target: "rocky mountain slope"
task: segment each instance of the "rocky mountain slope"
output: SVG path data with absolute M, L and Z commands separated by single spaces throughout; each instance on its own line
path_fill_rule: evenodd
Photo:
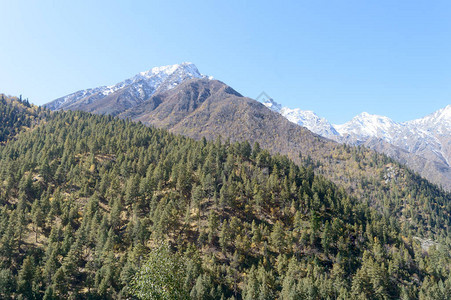
M 272 110 L 278 112 L 292 122 L 305 127 L 320 135 L 342 143 L 354 145 L 362 145 L 386 154 L 416 171 L 429 180 L 440 185 L 449 190 L 451 189 L 451 104 L 421 119 L 400 123 L 394 121 L 387 117 L 369 114 L 365 112 L 355 117 L 347 123 L 340 125 L 333 125 L 323 118 L 310 111 L 304 111 L 298 108 L 294 109 L 283 107 L 270 98 L 262 103 Z

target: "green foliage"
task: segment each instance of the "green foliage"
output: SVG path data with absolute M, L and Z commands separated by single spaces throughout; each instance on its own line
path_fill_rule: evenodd
M 130 289 L 131 293 L 140 299 L 170 300 L 187 299 L 189 298 L 189 291 L 184 289 L 183 282 L 186 266 L 181 256 L 172 253 L 167 244 L 162 244 L 149 252 L 147 259 L 137 275 L 133 279 Z

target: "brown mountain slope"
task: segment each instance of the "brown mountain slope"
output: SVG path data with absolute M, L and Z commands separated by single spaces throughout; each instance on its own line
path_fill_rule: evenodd
M 145 102 L 121 114 L 120 117 L 140 121 L 145 124 L 168 129 L 173 132 L 199 139 L 203 137 L 214 139 L 219 136 L 234 141 L 240 141 L 247 140 L 251 142 L 257 142 L 264 148 L 274 153 L 286 154 L 295 161 L 299 161 L 299 152 L 319 158 L 325 155 L 338 144 L 317 135 L 304 128 L 290 122 L 280 115 L 269 110 L 262 104 L 254 100 L 242 96 L 231 88 L 220 81 L 204 79 L 193 79 L 182 84 L 176 89 L 155 95 Z

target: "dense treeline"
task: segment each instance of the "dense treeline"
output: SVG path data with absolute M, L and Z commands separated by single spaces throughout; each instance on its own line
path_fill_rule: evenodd
M 0 147 L 0 298 L 49 299 L 84 298 L 114 298 L 139 296 L 142 291 L 174 299 L 174 295 L 182 299 L 317 299 L 336 298 L 387 299 L 392 298 L 415 299 L 449 299 L 451 289 L 449 236 L 445 230 L 449 225 L 449 215 L 440 215 L 440 207 L 423 208 L 437 224 L 430 224 L 430 228 L 438 227 L 438 238 L 426 245 L 427 227 L 422 227 L 424 234 L 401 221 L 391 211 L 391 207 L 382 208 L 348 196 L 345 190 L 314 174 L 311 163 L 300 167 L 283 156 L 272 156 L 257 144 L 220 142 L 197 141 L 108 116 L 99 116 L 78 112 L 57 112 L 48 117 L 46 123 L 24 132 Z M 425 198 L 424 204 L 447 204 L 448 194 L 438 193 L 437 198 Z M 414 188 L 418 195 L 428 195 L 428 185 Z M 155 285 L 140 284 L 150 278 Z
M 42 119 L 49 114 L 49 113 L 40 107 L 30 104 L 28 99 L 22 100 L 22 97 L 18 98 L 14 97 L 8 97 L 3 94 L 0 94 L 0 143 L 3 143 L 14 136 L 21 131 L 28 129 L 37 124 Z

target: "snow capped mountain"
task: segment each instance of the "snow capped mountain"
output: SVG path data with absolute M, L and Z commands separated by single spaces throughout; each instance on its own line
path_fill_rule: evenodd
M 383 143 L 387 143 L 412 155 L 407 159 L 401 159 L 408 166 L 417 171 L 430 180 L 442 185 L 449 190 L 451 190 L 451 105 L 449 105 L 437 111 L 422 118 L 401 123 L 395 122 L 386 117 L 377 116 L 366 114 L 359 115 L 343 125 L 337 125 L 335 126 L 342 136 L 336 141 L 352 144 L 364 144 L 376 150 L 380 149 L 394 158 L 399 160 L 398 152 L 381 145 Z M 425 162 L 419 162 L 420 157 Z
M 389 118 L 384 116 L 374 115 L 363 112 L 355 117 L 350 121 L 344 124 L 340 125 L 333 125 L 338 132 L 341 136 L 351 135 L 355 137 L 360 140 L 364 140 L 371 137 L 381 138 L 389 142 L 393 139 L 391 134 L 393 131 L 397 132 L 402 129 L 403 125 L 397 123 L 393 121 Z
M 168 90 L 173 88 L 185 80 L 195 78 L 204 78 L 205 76 L 200 73 L 195 65 L 188 62 L 180 64 L 156 67 L 144 72 L 142 72 L 130 78 L 111 86 L 103 86 L 79 91 L 57 99 L 45 105 L 51 110 L 70 109 L 78 109 L 88 111 L 103 113 L 114 113 L 114 108 L 111 112 L 111 100 L 118 101 L 122 101 L 121 105 L 127 108 L 146 100 L 156 92 Z M 120 100 L 112 96 L 121 94 Z M 107 110 L 102 112 L 102 106 Z
M 350 121 L 341 125 L 333 125 L 342 136 L 349 135 L 361 140 L 373 137 L 379 138 L 389 142 L 397 143 L 398 138 L 405 139 L 412 135 L 424 138 L 443 134 L 448 136 L 451 132 L 451 105 L 450 105 L 422 118 L 401 123 L 395 122 L 389 118 L 384 116 L 372 115 L 365 112 L 355 117 Z
M 382 140 L 402 149 L 407 151 L 450 166 L 451 154 L 449 142 L 451 138 L 451 105 L 448 106 L 433 113 L 423 118 L 401 123 L 397 123 L 386 117 L 362 113 L 343 125 L 335 125 L 335 127 L 340 134 L 343 142 L 352 143 L 364 142 L 371 138 L 376 138 Z
M 166 90 L 175 86 L 186 79 L 197 78 L 201 78 L 202 76 L 195 65 L 186 61 L 185 63 L 165 66 L 155 67 L 147 71 L 141 72 L 133 77 L 117 84 L 112 86 L 102 87 L 104 95 L 108 95 L 127 86 L 134 85 L 138 94 L 147 94 L 145 88 L 155 91 L 159 87 L 164 84 Z
M 292 109 L 285 107 L 277 103 L 272 99 L 265 99 L 262 103 L 267 107 L 274 111 L 279 113 L 292 122 L 304 127 L 317 134 L 328 138 L 339 135 L 335 128 L 324 118 L 322 118 L 317 115 L 312 111 L 302 110 L 298 108 Z
M 348 122 L 340 125 L 332 125 L 325 119 L 320 117 L 311 111 L 302 110 L 298 108 L 291 109 L 276 103 L 272 98 L 261 102 L 267 107 L 279 113 L 292 122 L 305 127 L 315 133 L 342 143 L 354 145 L 364 145 L 377 151 L 385 153 L 412 168 L 433 182 L 443 185 L 447 189 L 451 190 L 451 104 L 423 118 L 401 123 L 396 122 L 385 116 L 374 115 L 364 112 L 356 116 Z

